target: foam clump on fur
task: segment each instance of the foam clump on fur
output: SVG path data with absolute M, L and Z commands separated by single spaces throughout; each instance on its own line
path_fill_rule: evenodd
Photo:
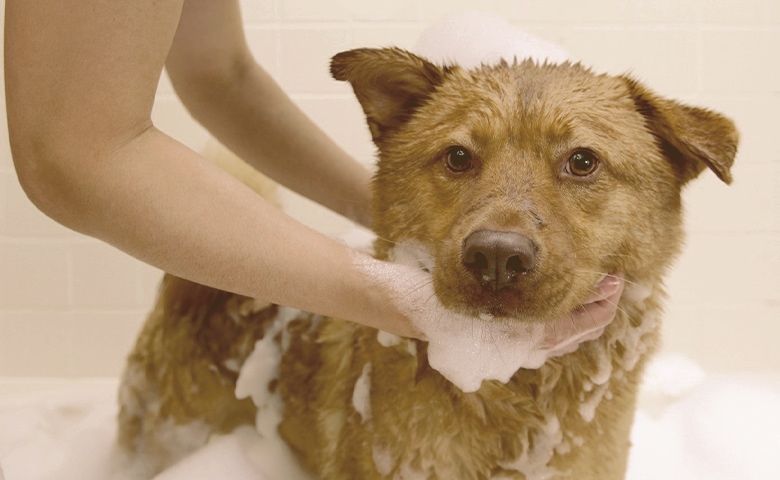
M 479 389 L 483 380 L 497 380 L 505 384 L 519 368 L 537 369 L 556 352 L 540 347 L 544 337 L 544 326 L 540 324 L 511 324 L 496 322 L 491 319 L 468 316 L 446 309 L 439 300 L 434 291 L 430 270 L 431 257 L 418 246 L 401 244 L 395 247 L 391 257 L 392 263 L 377 261 L 365 255 L 356 255 L 354 264 L 374 282 L 394 292 L 399 308 L 414 319 L 414 324 L 428 339 L 428 361 L 431 366 L 464 392 L 473 392 Z
M 467 69 L 477 68 L 483 65 L 495 65 L 504 60 L 510 62 L 517 60 L 531 59 L 540 63 L 546 62 L 556 64 L 570 60 L 570 54 L 558 45 L 526 32 L 513 26 L 504 18 L 482 12 L 462 12 L 445 17 L 428 28 L 422 33 L 415 47 L 416 53 L 434 63 L 441 65 L 458 65 Z

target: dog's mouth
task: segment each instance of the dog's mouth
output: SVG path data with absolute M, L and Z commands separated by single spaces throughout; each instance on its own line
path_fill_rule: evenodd
M 475 305 L 464 296 L 465 304 L 455 309 L 468 316 L 478 317 L 480 320 L 511 324 L 519 320 L 546 325 L 551 331 L 551 335 L 544 340 L 543 348 L 564 347 L 577 344 L 588 339 L 598 338 L 607 324 L 613 319 L 622 293 L 624 281 L 621 273 L 615 272 L 602 276 L 589 290 L 591 294 L 584 300 L 574 300 L 580 305 L 563 315 L 552 315 L 546 318 L 539 316 L 533 318 L 518 314 L 516 309 L 508 310 L 499 295 L 487 300 L 489 304 Z M 408 265 L 430 274 L 434 273 L 436 261 L 425 246 L 418 242 L 406 241 L 396 245 L 390 252 L 390 260 L 395 263 Z M 480 295 L 480 300 L 484 300 L 484 296 Z
M 576 308 L 561 316 L 546 318 L 522 318 L 505 308 L 503 302 L 497 299 L 487 305 L 477 306 L 467 304 L 458 309 L 467 315 L 477 317 L 483 321 L 492 321 L 510 324 L 522 320 L 543 325 L 550 331 L 539 348 L 552 348 L 565 349 L 591 339 L 598 338 L 606 326 L 614 317 L 623 289 L 624 281 L 621 273 L 614 272 L 602 276 L 590 289 L 590 295 L 584 300 L 579 300 Z M 411 266 L 431 275 L 435 269 L 435 260 L 426 247 L 419 243 L 411 241 L 406 241 L 396 245 L 391 251 L 390 261 Z

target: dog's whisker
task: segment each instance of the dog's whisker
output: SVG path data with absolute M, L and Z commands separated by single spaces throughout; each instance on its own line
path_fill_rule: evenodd
M 621 278 L 626 284 L 631 285 L 637 287 L 642 287 L 638 282 L 632 281 L 623 277 L 619 277 L 613 273 L 609 273 L 597 271 L 588 270 L 584 269 L 578 269 L 577 272 L 584 273 L 588 273 L 600 275 L 605 277 L 614 278 Z

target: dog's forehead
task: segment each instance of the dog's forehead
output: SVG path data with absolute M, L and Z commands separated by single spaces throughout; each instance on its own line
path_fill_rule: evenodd
M 531 127 L 556 129 L 581 124 L 600 129 L 612 129 L 616 118 L 622 117 L 627 121 L 640 118 L 624 78 L 601 74 L 596 74 L 578 64 L 540 65 L 530 61 L 520 63 L 506 64 L 472 70 L 455 70 L 437 91 L 436 109 L 444 122 L 470 117 L 489 119 L 490 128 L 495 129 L 498 123 L 504 121 L 511 130 Z

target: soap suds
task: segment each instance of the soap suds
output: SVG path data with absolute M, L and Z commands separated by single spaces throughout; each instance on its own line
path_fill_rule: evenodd
M 255 421 L 255 431 L 262 437 L 256 441 L 260 445 L 253 447 L 251 451 L 247 451 L 247 458 L 252 465 L 270 479 L 312 479 L 298 462 L 294 454 L 280 436 L 277 428 L 282 419 L 284 404 L 278 391 L 273 393 L 269 390 L 269 383 L 279 375 L 281 357 L 289 343 L 289 335 L 286 329 L 287 324 L 302 313 L 298 310 L 280 306 L 276 319 L 266 331 L 263 338 L 256 343 L 254 349 L 244 363 L 236 383 L 235 395 L 238 399 L 251 398 L 257 409 Z
M 370 386 L 371 384 L 371 372 L 372 368 L 370 363 L 366 363 L 363 368 L 361 375 L 357 380 L 353 392 L 352 401 L 354 409 L 358 412 L 363 422 L 370 420 L 371 416 Z
M 555 450 L 560 447 L 563 441 L 563 434 L 558 418 L 553 415 L 549 415 L 541 429 L 533 435 L 533 448 L 529 448 L 531 444 L 530 438 L 523 441 L 525 449 L 519 458 L 511 462 L 502 462 L 498 465 L 505 469 L 517 471 L 524 474 L 526 479 L 533 480 L 549 480 L 555 477 L 558 472 L 547 465 L 553 457 Z
M 582 418 L 589 423 L 595 418 L 595 413 L 598 406 L 608 391 L 608 384 L 602 384 L 597 386 L 579 403 L 578 410 Z
M 428 358 L 430 366 L 466 393 L 479 390 L 483 380 L 496 380 L 506 384 L 519 368 L 538 369 L 550 358 L 576 350 L 578 343 L 600 333 L 605 325 L 595 325 L 589 330 L 581 331 L 576 328 L 568 335 L 560 336 L 566 329 L 572 330 L 571 321 L 567 319 L 551 324 L 523 322 L 498 322 L 491 318 L 477 318 L 460 314 L 445 308 L 435 294 L 432 275 L 433 257 L 417 242 L 398 244 L 391 252 L 390 258 L 399 263 L 382 262 L 363 254 L 356 254 L 353 264 L 375 284 L 390 290 L 395 298 L 397 308 L 407 315 L 428 341 Z
M 400 255 L 396 253 L 395 258 L 410 260 L 414 265 L 397 264 L 379 261 L 364 255 L 356 255 L 354 264 L 373 282 L 389 289 L 394 295 L 399 309 L 408 316 L 429 341 L 428 356 L 430 365 L 463 391 L 470 392 L 478 390 L 483 379 L 495 379 L 505 383 L 520 367 L 537 368 L 546 361 L 546 354 L 534 348 L 542 339 L 540 325 L 524 325 L 508 326 L 493 322 L 487 322 L 455 313 L 442 306 L 434 291 L 431 273 L 420 268 L 418 255 Z
M 239 373 L 241 369 L 241 364 L 240 360 L 233 358 L 229 359 L 228 359 L 223 362 L 224 367 L 230 371 L 237 373 Z
M 388 450 L 377 444 L 372 445 L 372 458 L 377 471 L 380 475 L 385 476 L 389 475 L 392 471 L 394 464 L 392 456 Z
M 456 64 L 464 68 L 477 68 L 483 65 L 493 65 L 503 59 L 509 62 L 529 58 L 541 63 L 561 63 L 570 59 L 570 55 L 560 46 L 532 34 L 524 32 L 509 23 L 506 19 L 482 12 L 470 11 L 448 15 L 426 29 L 417 41 L 415 52 L 433 62 L 442 65 L 451 65 Z
M 613 370 L 611 357 L 607 350 L 600 350 L 598 357 L 598 363 L 597 372 L 589 378 L 594 385 L 604 385 L 610 378 Z
M 246 358 L 236 382 L 235 393 L 237 399 L 251 398 L 257 408 L 256 427 L 260 434 L 269 438 L 277 436 L 276 428 L 281 420 L 283 408 L 283 401 L 277 393 L 271 393 L 268 387 L 272 380 L 278 377 L 281 358 L 287 342 L 284 341 L 287 336 L 285 327 L 291 320 L 298 317 L 301 312 L 295 309 L 284 307 L 280 307 L 276 318 L 264 333 L 264 337 L 256 342 L 253 352 Z M 281 332 L 282 342 L 276 339 Z
M 619 340 L 624 346 L 624 353 L 622 357 L 616 357 L 619 363 L 621 368 L 626 371 L 632 371 L 636 366 L 641 357 L 649 350 L 651 346 L 647 341 L 646 335 L 653 332 L 658 329 L 660 325 L 659 315 L 658 311 L 648 310 L 643 317 L 640 325 L 636 325 L 633 321 L 628 327 Z M 644 285 L 634 284 L 628 284 L 624 290 L 624 296 L 628 302 L 636 305 L 640 305 L 646 302 L 652 296 L 652 290 Z
M 377 339 L 378 343 L 384 347 L 390 347 L 398 345 L 401 343 L 402 339 L 401 337 L 390 333 L 379 330 L 377 334 Z

